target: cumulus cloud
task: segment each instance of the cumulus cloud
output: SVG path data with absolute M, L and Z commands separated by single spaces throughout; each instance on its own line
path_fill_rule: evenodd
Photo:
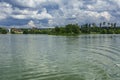
M 44 8 L 41 13 L 33 16 L 34 17 L 37 19 L 52 19 L 52 16 L 48 13 L 47 12 L 46 8 Z
M 0 2 L 0 20 L 6 19 L 6 23 L 7 22 L 7 18 L 12 19 L 14 23 L 14 19 L 21 20 L 21 21 L 28 20 L 28 23 L 34 21 L 34 24 L 43 26 L 44 25 L 51 26 L 60 25 L 64 25 L 70 23 L 80 23 L 78 24 L 94 22 L 110 21 L 114 21 L 118 22 L 120 19 L 118 16 L 120 16 L 120 10 L 119 12 L 120 4 L 120 0 L 68 0 L 70 1 L 66 0 L 28 0 L 30 1 L 26 0 L 2 0 L 4 1 Z M 10 24 L 13 25 L 15 24 Z
M 15 0 L 15 4 L 16 3 L 21 6 L 26 7 L 35 7 L 41 3 L 45 2 L 47 0 L 29 0 L 29 3 L 28 0 L 21 0 L 23 1 L 19 0 Z
M 25 10 L 15 9 L 13 13 L 15 14 L 11 15 L 11 17 L 18 19 L 40 19 L 38 20 L 45 19 L 51 19 L 52 17 L 48 12 L 47 14 L 47 10 L 44 8 L 41 13 L 38 13 L 38 10 L 36 10 L 32 11 L 34 10 L 23 9 Z
M 19 0 L 15 0 L 14 2 L 20 6 L 25 7 L 35 8 L 39 6 L 44 3 L 49 3 L 53 2 L 58 3 L 61 1 L 59 0 L 28 0 L 30 1 L 26 0 L 21 0 L 23 1 Z
M 28 22 L 28 26 L 32 27 L 30 28 L 36 27 L 34 23 L 35 22 L 31 20 Z
M 0 5 L 0 20 L 5 19 L 9 16 L 11 15 L 12 11 L 12 5 L 10 5 L 10 4 L 5 2 L 1 2 Z

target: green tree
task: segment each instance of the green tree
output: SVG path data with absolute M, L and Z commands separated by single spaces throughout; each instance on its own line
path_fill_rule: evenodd
M 102 27 L 102 23 L 100 23 L 100 29 Z
M 58 27 L 59 26 L 55 27 L 55 33 L 59 33 L 60 32 L 60 28 Z
M 116 27 L 116 25 L 118 24 L 114 23 L 114 27 Z
M 97 27 L 96 23 L 92 23 L 93 27 Z
M 74 24 L 69 24 L 65 26 L 66 33 L 73 34 L 79 34 L 80 33 L 80 29 L 78 25 Z
M 115 24 L 111 23 L 111 27 L 115 26 L 113 25 Z
M 103 22 L 104 27 L 106 24 L 106 22 Z
M 8 30 L 4 28 L 0 28 L 0 34 L 7 34 Z

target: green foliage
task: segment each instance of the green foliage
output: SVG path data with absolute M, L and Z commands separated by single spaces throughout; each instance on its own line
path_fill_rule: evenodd
M 80 29 L 78 25 L 76 24 L 69 24 L 65 26 L 65 29 L 66 33 L 75 34 L 79 34 L 80 33 Z
M 55 27 L 55 31 L 56 33 L 60 33 L 60 28 L 59 27 Z
M 0 28 L 0 34 L 7 34 L 8 30 L 4 28 Z
M 49 29 L 22 29 L 24 35 L 25 34 L 50 34 L 51 30 Z
M 106 25 L 106 22 L 103 22 L 103 25 Z
M 13 31 L 11 31 L 12 34 L 16 34 L 16 33 L 15 30 L 16 30 L 16 31 L 18 30 L 18 32 L 18 33 L 23 32 L 23 34 L 45 34 L 60 35 L 77 35 L 81 33 L 84 34 L 120 34 L 120 27 L 115 26 L 118 24 L 114 23 L 104 22 L 103 23 L 99 23 L 98 25 L 95 23 L 88 23 L 80 26 L 77 24 L 69 24 L 65 26 L 57 26 L 54 28 L 46 28 L 42 29 L 36 28 L 31 29 L 25 28 L 27 29 L 15 29 Z M 7 33 L 7 30 L 3 28 L 0 28 L 0 33 Z
M 64 27 L 56 27 L 53 29 L 52 30 L 50 34 L 61 35 L 76 35 L 80 33 L 80 27 L 76 24 L 69 24 Z

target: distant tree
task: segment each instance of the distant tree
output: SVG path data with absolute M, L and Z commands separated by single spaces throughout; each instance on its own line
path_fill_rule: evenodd
M 106 22 L 103 22 L 104 27 L 106 24 Z
M 107 32 L 106 28 L 105 30 L 104 28 L 101 33 L 104 34 L 108 33 Z
M 116 27 L 116 25 L 118 24 L 114 23 L 114 27 Z
M 92 25 L 93 27 L 97 27 L 96 23 L 92 23 Z
M 100 27 L 102 27 L 102 23 L 100 23 Z
M 115 24 L 111 23 L 111 27 L 114 27 L 114 25 Z
M 87 23 L 86 22 L 85 27 L 88 27 L 90 25 Z
M 0 28 L 0 34 L 7 34 L 8 30 L 4 28 Z
M 88 25 L 90 29 L 91 25 L 91 24 Z
M 28 30 L 23 30 L 23 34 L 28 34 L 29 33 Z
M 65 26 L 66 33 L 73 34 L 79 34 L 80 33 L 80 29 L 78 25 L 73 24 L 69 24 Z
M 110 27 L 110 23 L 108 21 L 108 27 Z
M 60 29 L 57 25 L 55 28 L 55 32 L 58 33 L 60 32 Z

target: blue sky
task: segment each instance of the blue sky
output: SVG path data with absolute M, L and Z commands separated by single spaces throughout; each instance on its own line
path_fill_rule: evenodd
M 97 23 L 106 21 L 107 22 L 117 22 L 117 24 L 119 24 L 120 18 L 120 0 L 0 0 L 0 26 L 19 27 L 28 27 L 32 26 L 43 27 L 51 27 L 61 25 L 65 25 L 71 23 L 76 23 L 80 24 L 89 23 L 93 23 L 93 22 Z

